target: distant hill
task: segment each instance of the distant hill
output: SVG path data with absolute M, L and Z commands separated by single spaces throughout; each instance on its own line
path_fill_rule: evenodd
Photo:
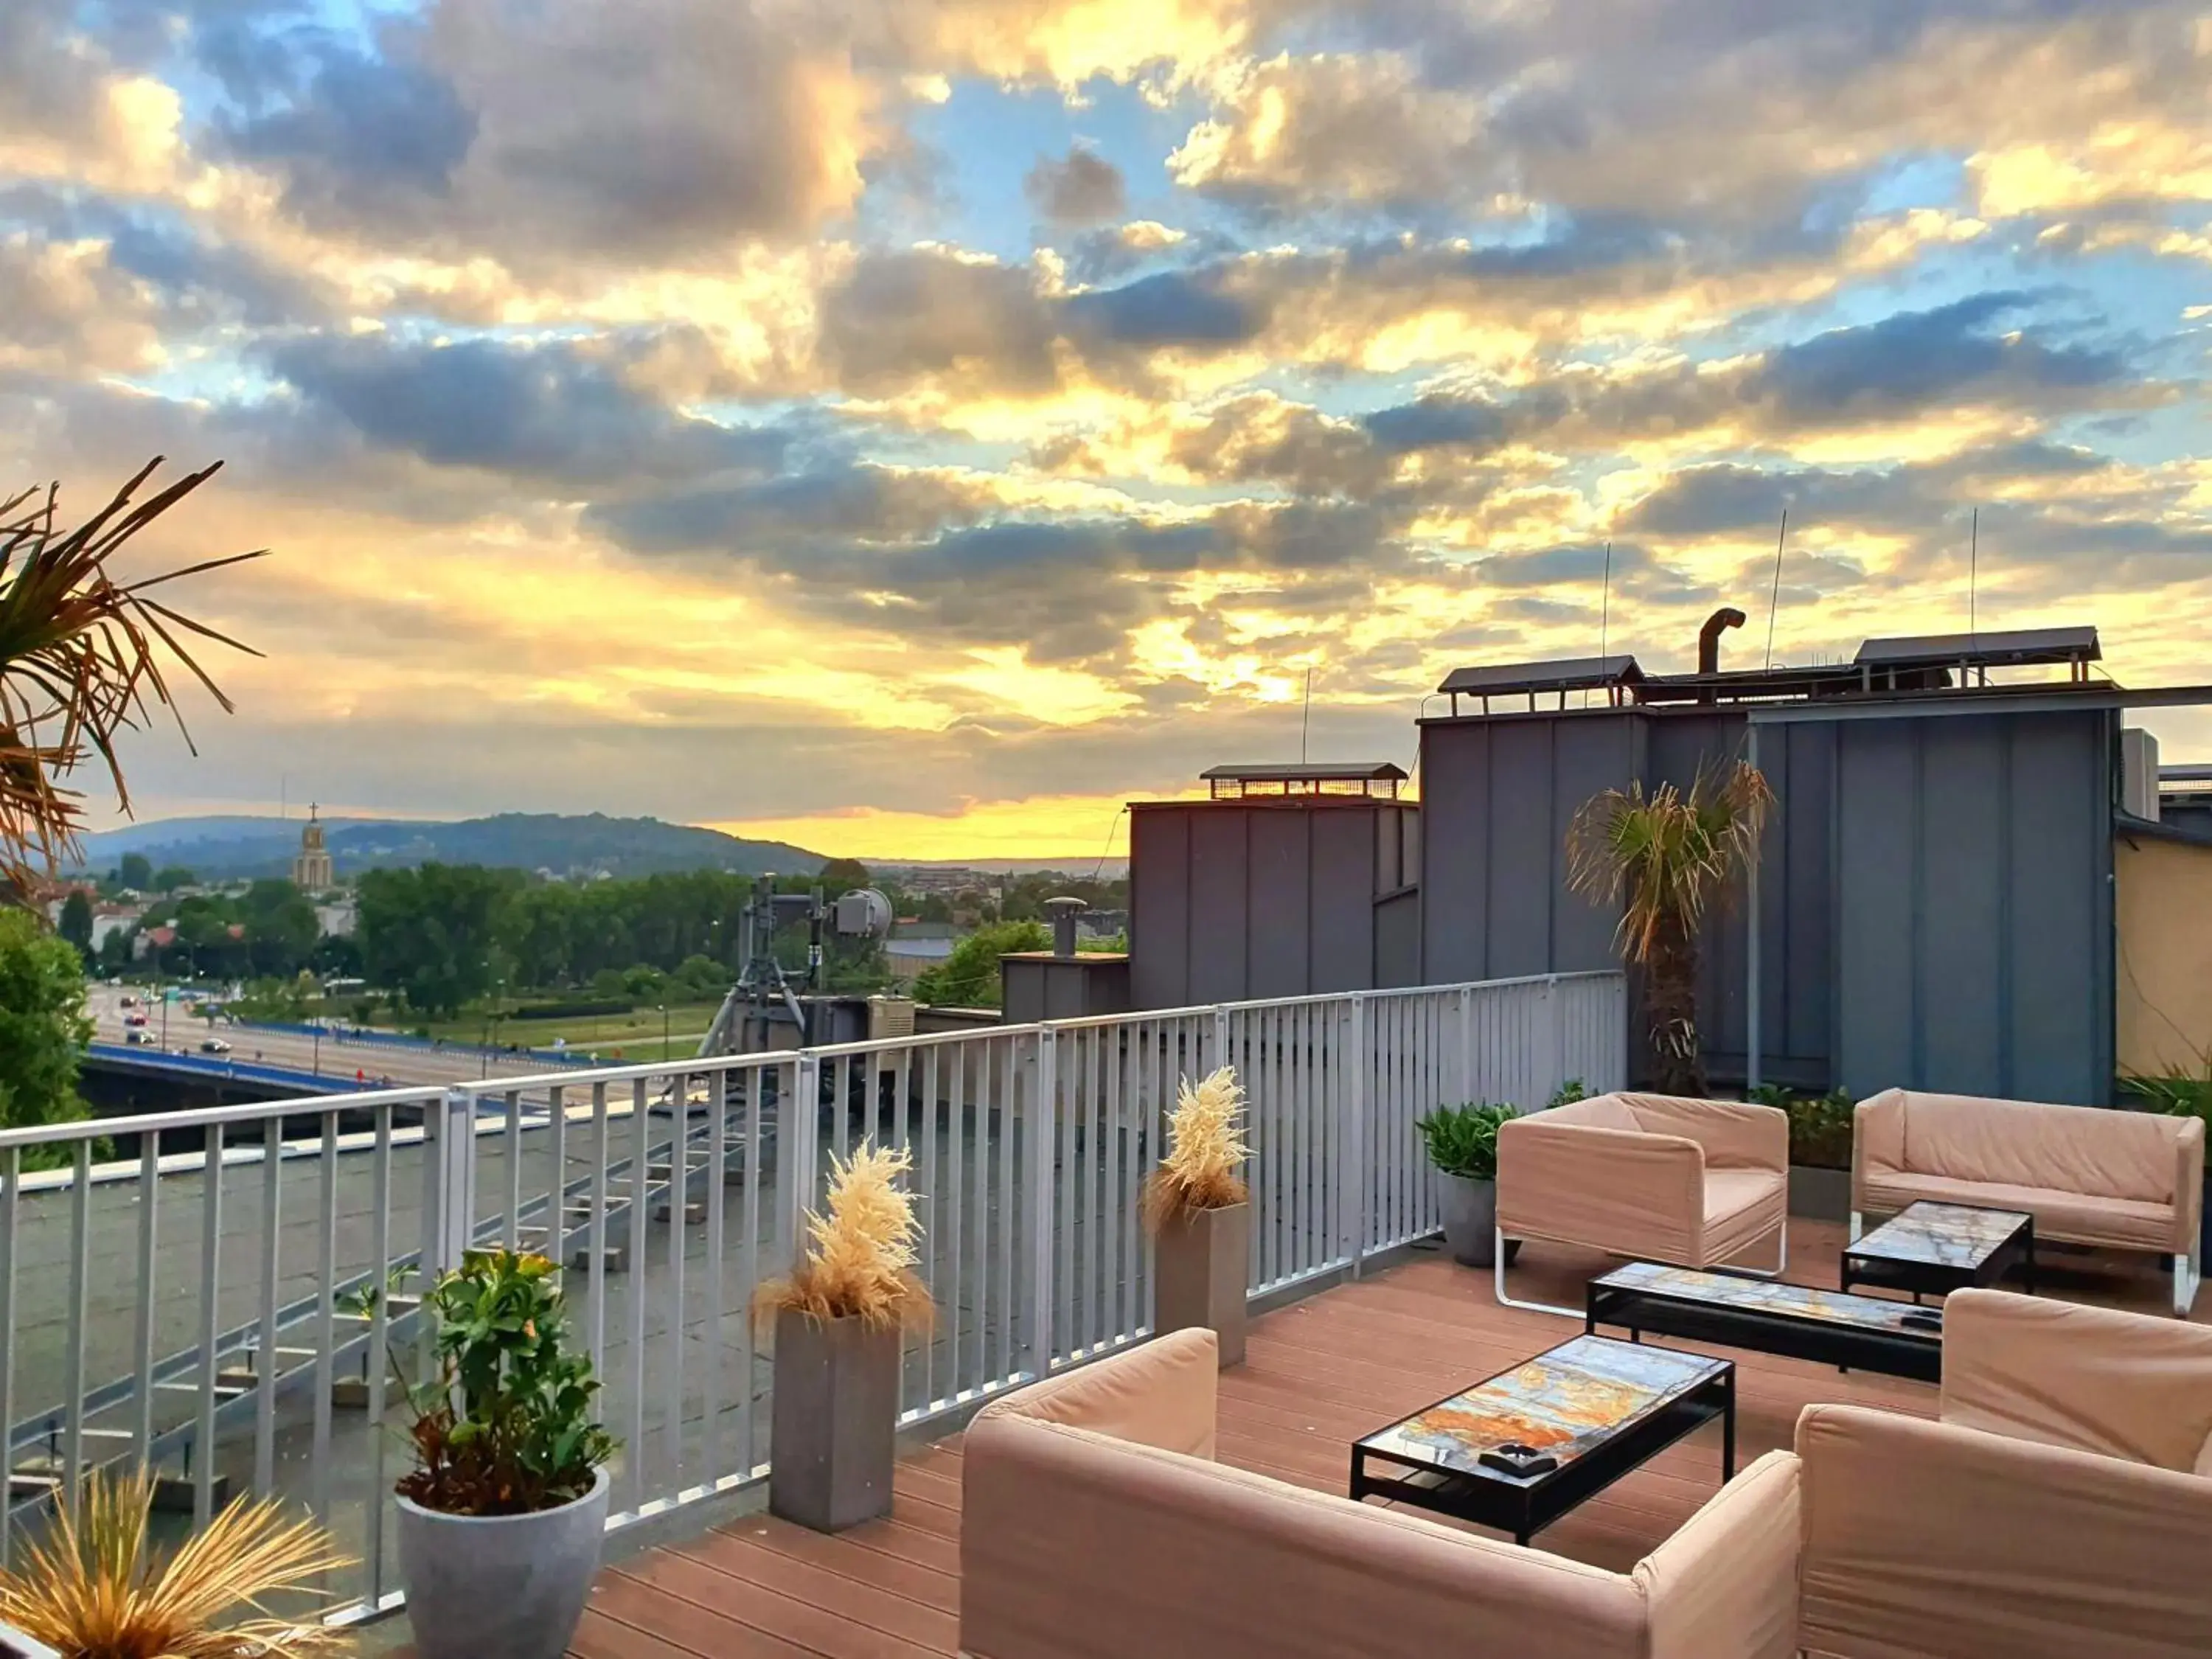
M 711 830 L 641 818 L 516 813 L 453 822 L 332 818 L 325 820 L 330 852 L 342 877 L 371 868 L 404 867 L 430 861 L 550 871 L 558 875 L 605 872 L 617 877 L 705 869 L 744 873 L 812 874 L 824 864 L 822 855 L 781 842 L 744 840 Z M 303 819 L 216 815 L 134 824 L 86 837 L 83 866 L 97 872 L 112 868 L 125 853 L 142 853 L 154 863 L 183 865 L 205 878 L 285 875 L 299 844 Z

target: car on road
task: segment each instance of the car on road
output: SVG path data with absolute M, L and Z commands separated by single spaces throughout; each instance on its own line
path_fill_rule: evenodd
M 202 1040 L 198 1046 L 201 1052 L 214 1054 L 227 1054 L 232 1052 L 232 1043 L 221 1038 L 210 1036 Z
M 127 1009 L 136 1007 L 138 1000 L 136 996 L 130 994 L 125 994 L 118 999 L 119 1006 Z
M 135 1012 L 125 1016 L 124 1023 L 128 1028 L 144 1028 L 148 1024 L 148 1017 L 143 1013 Z
M 125 1040 L 128 1044 L 135 1046 L 155 1046 L 157 1041 L 153 1033 L 148 1030 L 134 1029 L 125 1032 Z

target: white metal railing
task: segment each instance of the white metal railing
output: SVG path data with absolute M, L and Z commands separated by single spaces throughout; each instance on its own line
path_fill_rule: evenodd
M 0 1132 L 0 1419 L 11 1477 L 0 1513 L 0 1553 L 103 1463 L 143 1459 L 162 1474 L 162 1497 L 203 1523 L 229 1492 L 279 1492 L 309 1507 L 362 1561 L 339 1593 L 362 1613 L 394 1604 L 390 1431 L 399 1420 L 390 1356 L 415 1356 L 414 1297 L 355 1295 L 492 1243 L 543 1251 L 565 1264 L 575 1327 L 605 1382 L 605 1414 L 623 1444 L 614 1471 L 616 1527 L 761 1480 L 767 1472 L 770 1369 L 750 1313 L 759 1283 L 791 1264 L 805 1208 L 818 1201 L 825 1157 L 870 1136 L 912 1151 L 926 1228 L 924 1273 L 940 1309 L 937 1329 L 908 1341 L 902 1403 L 905 1423 L 922 1426 L 1024 1381 L 1149 1334 L 1152 1261 L 1136 1207 L 1179 1079 L 1234 1064 L 1250 1098 L 1253 1293 L 1285 1291 L 1437 1231 L 1437 1198 L 1413 1120 L 1438 1105 L 1480 1097 L 1538 1106 L 1566 1079 L 1619 1087 L 1626 1054 L 1622 976 L 1601 973 L 1301 998 L 915 1036 L 807 1050 L 598 1069 Z

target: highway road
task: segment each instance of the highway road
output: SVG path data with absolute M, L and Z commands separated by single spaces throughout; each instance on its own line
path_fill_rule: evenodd
M 147 1048 L 196 1054 L 210 1036 L 231 1044 L 231 1060 L 254 1061 L 373 1087 L 442 1084 L 477 1080 L 485 1077 L 549 1073 L 558 1068 L 529 1054 L 488 1056 L 471 1047 L 442 1050 L 401 1043 L 353 1044 L 307 1035 L 232 1026 L 219 1019 L 212 1028 L 185 1003 L 171 1003 L 165 1012 L 159 1002 L 150 1005 L 143 988 L 89 985 L 87 1007 L 95 1021 L 95 1042 L 123 1045 L 128 1042 L 127 1014 L 143 1013 L 156 1042 Z M 137 998 L 138 1007 L 125 1009 L 122 998 Z

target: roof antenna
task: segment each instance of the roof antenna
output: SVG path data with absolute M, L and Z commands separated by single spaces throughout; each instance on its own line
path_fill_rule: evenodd
M 1778 588 L 1787 526 L 1787 507 L 1782 512 L 1770 601 L 1770 612 L 1765 667 L 1771 672 L 1772 667 L 1772 649 L 1776 612 L 1778 604 Z
M 1609 626 L 1609 596 L 1612 556 L 1611 543 L 1609 538 L 1605 544 L 1603 582 L 1601 591 L 1601 635 L 1598 672 L 1602 678 L 1607 672 L 1605 660 L 1607 650 Z M 1584 694 L 1584 706 L 1587 706 L 1588 690 Z
M 1301 764 L 1307 763 L 1310 732 L 1310 702 L 1313 673 L 1313 667 L 1310 664 L 1306 671 L 1304 711 L 1302 717 Z

